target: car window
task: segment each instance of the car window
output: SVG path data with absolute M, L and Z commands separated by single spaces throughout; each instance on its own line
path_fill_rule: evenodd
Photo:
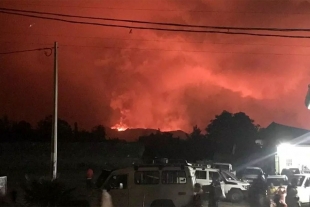
M 162 183 L 165 184 L 183 184 L 187 183 L 186 176 L 186 175 L 185 171 L 162 171 Z
M 244 172 L 244 174 L 253 175 L 259 175 L 261 172 L 261 170 L 257 169 L 245 169 Z
M 230 169 L 229 165 L 222 165 L 216 164 L 215 163 L 214 168 L 224 170 L 230 170 Z
M 160 175 L 159 171 L 136 171 L 134 175 L 135 184 L 159 184 Z
M 287 185 L 288 185 L 288 180 L 283 178 L 267 178 L 267 183 L 269 187 L 272 182 L 274 186 Z
M 106 185 L 105 184 L 105 189 L 127 189 L 127 179 L 128 175 L 126 174 L 122 174 L 118 175 L 114 175 L 110 177 Z
M 305 187 L 310 187 L 310 178 L 307 178 L 306 182 L 305 183 Z
M 195 173 L 196 179 L 207 179 L 207 175 L 206 171 L 198 170 L 197 169 Z
M 219 173 L 220 172 L 212 171 L 207 172 L 209 173 L 209 180 L 213 180 L 214 176 L 217 176 L 218 179 L 221 180 L 221 177 Z
M 238 179 L 235 175 L 231 173 L 226 171 L 222 171 L 221 174 L 226 180 L 238 180 Z
M 293 179 L 297 179 L 297 186 L 302 186 L 303 183 L 305 179 L 305 176 L 301 175 L 295 175 L 291 178 Z
M 297 168 L 290 168 L 289 171 L 293 174 L 300 174 L 300 170 Z

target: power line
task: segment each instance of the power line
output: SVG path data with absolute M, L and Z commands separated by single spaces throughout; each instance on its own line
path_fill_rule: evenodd
M 240 35 L 256 36 L 265 37 L 275 37 L 290 38 L 309 39 L 310 37 L 310 36 L 292 35 L 269 34 L 257 33 L 242 32 L 218 31 L 195 30 L 185 29 L 173 29 L 165 28 L 147 27 L 129 26 L 125 25 L 109 24 L 98 23 L 92 22 L 88 22 L 69 20 L 51 17 L 46 17 L 27 14 L 16 13 L 12 12 L 2 11 L 0 9 L 0 13 L 10 14 L 14 15 L 30 17 L 34 18 L 51 20 L 64 22 L 68 23 L 79 24 L 87 25 L 102 26 L 120 28 L 132 29 L 143 30 L 167 31 L 172 32 L 180 32 L 201 33 L 208 33 L 219 34 Z
M 74 47 L 85 47 L 102 48 L 106 49 L 125 50 L 141 50 L 158 51 L 177 52 L 196 53 L 206 53 L 231 54 L 235 54 L 254 55 L 278 55 L 283 56 L 287 55 L 306 56 L 310 56 L 310 54 L 292 53 L 265 53 L 257 52 L 259 53 L 251 52 L 239 52 L 221 51 L 217 51 L 197 50 L 178 50 L 168 49 L 148 48 L 137 48 L 133 47 L 129 48 L 123 47 L 110 47 L 98 46 L 78 45 L 68 44 L 64 44 L 61 46 Z
M 218 10 L 214 11 L 210 10 L 188 10 L 168 9 L 164 9 L 144 8 L 122 8 L 112 7 L 92 6 L 85 6 L 65 5 L 47 5 L 39 4 L 41 5 L 36 4 L 22 3 L 18 3 L 18 5 L 23 5 L 41 7 L 46 7 L 67 8 L 72 8 L 87 9 L 91 9 L 112 10 L 116 10 L 137 11 L 158 12 L 179 12 L 200 13 L 225 13 L 246 14 L 265 14 L 286 15 L 309 15 L 310 13 L 309 12 L 305 13 L 295 12 L 274 12 L 254 11 L 240 11 L 222 10 Z
M 185 27 L 194 28 L 204 29 L 223 30 L 235 30 L 256 31 L 268 31 L 289 32 L 309 32 L 310 30 L 310 29 L 306 29 L 296 28 L 298 29 L 290 28 L 274 28 L 252 27 L 237 27 L 217 26 L 213 26 L 193 25 L 189 24 L 167 23 L 158 22 L 142 21 L 138 20 L 118 19 L 112 18 L 94 17 L 75 15 L 62 14 L 58 13 L 45 12 L 41 12 L 29 10 L 21 10 L 17 9 L 1 8 L 0 6 L 1 13 L 6 13 L 2 11 L 14 12 L 18 12 L 29 13 L 34 14 L 49 15 L 64 17 L 77 18 L 95 20 L 113 21 L 118 22 L 134 23 L 143 24 L 157 25 L 164 26 Z M 64 20 L 67 21 L 71 21 L 69 20 Z
M 45 51 L 45 53 L 48 57 L 50 54 L 46 52 L 47 50 L 51 52 L 50 53 L 52 52 L 53 48 L 51 47 L 48 48 L 38 48 L 34 49 L 22 50 L 13 51 L 5 52 L 0 52 L 0 55 L 5 55 L 9 54 L 22 53 L 28 52 L 39 51 Z
M 61 44 L 61 47 L 70 47 L 89 48 L 107 49 L 112 50 L 126 50 L 145 51 L 152 51 L 171 52 L 175 52 L 194 53 L 202 53 L 221 54 L 234 54 L 253 55 L 265 55 L 284 56 L 310 56 L 310 54 L 294 53 L 273 53 L 253 52 L 241 52 L 225 51 L 221 51 L 201 50 L 180 50 L 170 49 L 152 48 L 148 48 L 128 47 L 113 47 L 105 46 L 85 45 L 63 44 Z M 26 43 L 24 44 L 28 44 L 48 45 L 49 44 L 37 43 Z M 4 42 L 10 44 L 15 43 L 21 43 L 17 42 Z
M 73 38 L 95 39 L 109 40 L 113 40 L 134 41 L 151 42 L 172 43 L 180 43 L 199 44 L 220 45 L 231 45 L 252 46 L 260 46 L 281 47 L 295 47 L 310 48 L 310 45 L 282 44 L 270 44 L 250 43 L 242 43 L 222 42 L 215 42 L 195 41 L 191 41 L 183 40 L 185 41 L 177 40 L 167 40 L 155 39 L 135 38 L 125 38 L 109 37 L 89 36 L 74 36 L 59 34 L 35 34 L 31 33 L 31 34 L 16 33 L 4 32 L 0 34 L 4 34 L 15 35 L 30 36 L 34 36 L 55 37 L 63 37 L 72 39 Z M 22 42 L 16 42 L 6 41 L 6 43 L 24 43 Z

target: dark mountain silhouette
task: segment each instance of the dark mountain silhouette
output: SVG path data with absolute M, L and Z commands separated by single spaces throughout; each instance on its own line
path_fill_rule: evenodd
M 116 138 L 128 141 L 137 141 L 140 136 L 147 136 L 153 133 L 154 134 L 159 130 L 157 129 L 151 129 L 137 128 L 127 129 L 124 131 L 117 131 L 116 129 L 106 128 L 106 138 L 109 139 L 114 139 Z M 178 137 L 182 139 L 187 139 L 188 135 L 188 134 L 183 131 L 179 130 L 174 130 L 176 131 L 167 131 L 167 132 L 172 134 L 174 138 L 178 138 Z

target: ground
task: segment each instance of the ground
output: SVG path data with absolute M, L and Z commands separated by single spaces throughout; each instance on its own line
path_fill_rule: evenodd
M 224 202 L 220 202 L 219 205 L 219 207 L 233 207 L 231 206 L 236 207 L 249 207 L 249 204 L 245 203 L 246 202 L 240 203 L 236 204 L 238 203 Z M 208 205 L 203 205 L 206 206 Z

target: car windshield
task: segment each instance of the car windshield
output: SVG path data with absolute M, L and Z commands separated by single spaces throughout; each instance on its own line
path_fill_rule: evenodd
M 258 169 L 245 169 L 244 174 L 253 175 L 258 175 L 262 172 Z
M 300 174 L 300 170 L 297 168 L 291 168 L 288 170 L 294 174 Z
M 230 170 L 230 169 L 229 165 L 226 165 L 216 164 L 215 163 L 214 168 L 224 170 Z
M 305 179 L 305 176 L 301 175 L 296 175 L 292 176 L 292 179 L 297 179 L 297 186 L 302 186 L 303 183 Z
M 233 174 L 227 171 L 221 171 L 221 175 L 223 176 L 225 180 L 238 180 L 238 178 Z
M 288 180 L 284 178 L 267 178 L 267 183 L 269 187 L 272 182 L 274 186 L 287 185 L 288 185 Z

